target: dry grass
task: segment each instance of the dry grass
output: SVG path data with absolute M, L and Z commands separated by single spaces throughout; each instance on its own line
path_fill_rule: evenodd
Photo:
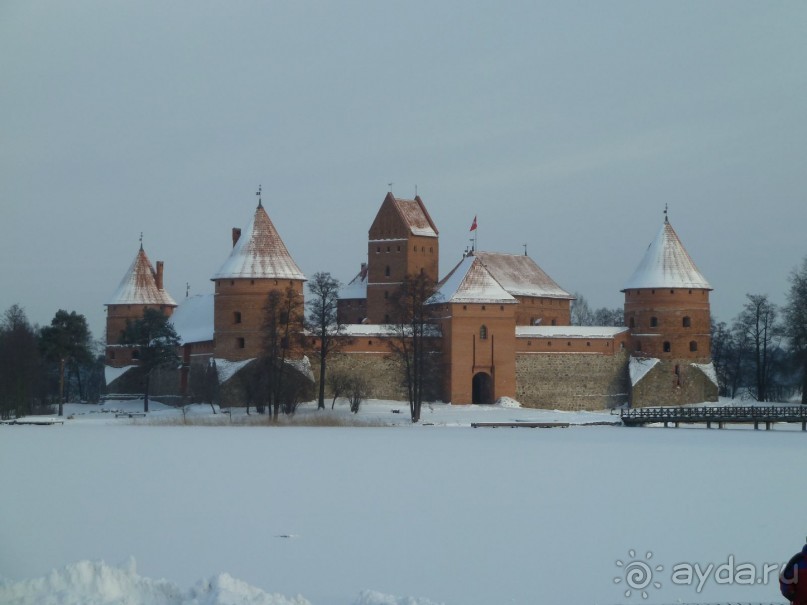
M 255 426 L 278 427 L 384 427 L 389 425 L 377 419 L 369 419 L 320 411 L 311 413 L 299 414 L 292 416 L 280 415 L 277 422 L 272 421 L 271 415 L 253 413 L 249 415 L 237 415 L 230 419 L 230 414 L 218 414 L 214 416 L 195 416 L 152 417 L 145 419 L 133 419 L 133 424 L 155 426 Z

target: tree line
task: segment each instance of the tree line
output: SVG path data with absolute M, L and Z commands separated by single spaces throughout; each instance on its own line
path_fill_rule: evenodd
M 64 402 L 68 400 L 95 401 L 99 400 L 103 384 L 103 356 L 98 354 L 98 346 L 94 343 L 85 317 L 73 311 L 58 310 L 49 326 L 40 327 L 30 323 L 23 308 L 15 304 L 4 312 L 0 321 L 0 418 L 18 417 L 30 414 L 49 413 L 56 410 L 62 415 Z
M 712 357 L 718 380 L 720 394 L 732 398 L 746 395 L 758 401 L 786 401 L 800 392 L 802 404 L 807 404 L 807 256 L 790 275 L 786 303 L 781 307 L 771 302 L 767 294 L 747 294 L 743 308 L 731 323 L 712 321 Z

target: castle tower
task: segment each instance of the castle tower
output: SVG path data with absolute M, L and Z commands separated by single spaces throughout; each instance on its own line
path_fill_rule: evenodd
M 232 232 L 233 246 L 230 256 L 211 279 L 215 284 L 214 311 L 214 356 L 230 360 L 243 360 L 257 357 L 261 352 L 263 341 L 264 308 L 270 292 L 277 291 L 283 294 L 291 287 L 302 300 L 305 277 L 292 258 L 260 201 L 252 219 L 243 232 L 235 227 Z
M 710 313 L 709 292 L 713 289 L 697 268 L 668 220 L 665 210 L 665 220 L 656 237 L 648 248 L 641 262 L 622 290 L 625 296 L 625 325 L 629 327 L 631 335 L 631 353 L 633 358 L 650 358 L 658 360 L 649 379 L 656 382 L 646 389 L 654 397 L 653 404 L 660 405 L 691 403 L 717 399 L 716 385 L 702 381 L 705 373 L 708 379 L 713 372 L 705 367 L 711 364 L 710 338 Z M 645 405 L 640 400 L 634 383 L 633 405 Z
M 435 285 L 438 280 L 439 246 L 438 231 L 420 197 L 416 196 L 414 200 L 396 198 L 390 191 L 385 198 L 369 231 L 366 290 L 368 322 L 372 324 L 388 323 L 391 317 L 387 299 L 400 284 L 406 275 L 415 276 L 423 272 Z
M 489 404 L 501 397 L 514 397 L 516 387 L 515 364 L 515 312 L 519 302 L 494 277 L 481 257 L 472 254 L 465 257 L 440 283 L 431 303 L 439 306 L 436 314 L 440 319 L 443 342 L 443 400 L 458 404 Z
M 106 364 L 113 367 L 120 367 L 137 364 L 136 352 L 131 348 L 119 344 L 127 323 L 142 318 L 146 309 L 158 309 L 167 316 L 171 316 L 177 304 L 164 288 L 164 262 L 157 261 L 155 270 L 143 249 L 142 242 L 138 253 L 114 294 L 105 305 L 107 309 L 106 332 Z

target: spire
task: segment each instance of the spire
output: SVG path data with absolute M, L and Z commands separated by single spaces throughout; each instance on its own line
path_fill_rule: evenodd
M 228 258 L 212 279 L 231 279 L 235 278 L 305 280 L 306 278 L 294 261 L 263 206 L 259 205 L 254 214 L 252 220 L 237 240 Z
M 162 264 L 158 262 L 159 277 L 143 249 L 141 240 L 140 248 L 134 260 L 107 305 L 128 304 L 138 304 L 161 305 L 175 307 L 176 303 L 167 291 L 161 287 Z
M 665 206 L 665 220 L 655 239 L 650 245 L 636 270 L 624 286 L 623 291 L 631 289 L 656 288 L 668 288 L 713 289 L 697 268 L 668 220 L 667 211 Z

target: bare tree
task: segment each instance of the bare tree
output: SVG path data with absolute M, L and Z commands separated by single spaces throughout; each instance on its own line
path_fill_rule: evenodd
M 339 281 L 326 272 L 317 272 L 308 283 L 308 287 L 311 297 L 307 303 L 308 311 L 306 322 L 307 329 L 317 337 L 319 344 L 319 376 L 318 409 L 324 409 L 327 358 L 336 348 L 340 335 L 343 331 L 342 326 L 338 318 L 337 307 L 339 290 L 341 286 Z
M 432 298 L 435 291 L 434 283 L 422 273 L 414 277 L 406 276 L 398 288 L 390 295 L 394 337 L 391 343 L 393 350 L 401 361 L 404 368 L 404 382 L 407 389 L 410 408 L 410 415 L 413 423 L 418 422 L 430 372 L 427 367 L 429 358 L 428 339 L 434 328 L 434 311 L 437 306 Z
M 277 421 L 281 405 L 292 395 L 286 387 L 287 359 L 294 344 L 293 340 L 300 336 L 303 323 L 303 305 L 302 298 L 291 286 L 284 291 L 271 291 L 267 299 L 264 309 L 263 333 L 264 337 L 262 354 L 258 362 L 260 369 L 260 375 L 265 382 L 262 389 L 264 401 L 269 405 L 273 420 Z
M 781 335 L 781 329 L 777 322 L 777 310 L 775 305 L 769 301 L 767 295 L 748 294 L 746 303 L 736 321 L 735 330 L 740 343 L 744 345 L 744 349 L 748 352 L 754 375 L 754 381 L 749 386 L 757 401 L 768 401 L 771 394 L 774 371 L 774 352 L 778 345 Z
M 334 408 L 336 399 L 346 392 L 349 386 L 349 375 L 347 372 L 339 370 L 335 370 L 328 373 L 327 380 L 328 385 L 331 391 L 332 399 L 332 411 Z
M 784 329 L 788 342 L 788 347 L 797 365 L 801 380 L 801 404 L 807 404 L 807 258 L 805 258 L 798 270 L 794 270 L 790 277 L 790 288 L 787 298 L 787 304 L 784 310 Z
M 359 411 L 360 405 L 368 396 L 370 389 L 367 378 L 355 371 L 349 378 L 347 392 L 350 405 L 350 411 L 355 414 Z

